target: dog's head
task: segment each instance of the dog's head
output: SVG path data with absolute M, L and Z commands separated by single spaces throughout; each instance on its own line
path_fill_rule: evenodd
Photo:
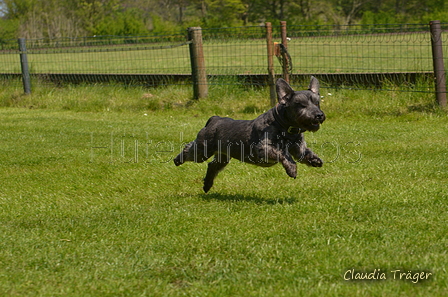
M 320 108 L 319 80 L 312 76 L 308 90 L 304 91 L 294 91 L 286 81 L 282 79 L 277 79 L 276 87 L 279 104 L 284 106 L 285 110 L 285 119 L 289 125 L 297 127 L 301 129 L 314 132 L 318 130 L 325 119 L 325 115 Z

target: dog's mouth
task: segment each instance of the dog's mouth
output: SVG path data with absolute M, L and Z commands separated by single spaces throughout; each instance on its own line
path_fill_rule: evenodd
M 303 133 L 304 130 L 305 131 L 315 132 L 319 130 L 322 123 L 323 122 L 318 120 L 314 120 L 306 123 L 303 123 L 303 121 L 301 125 L 299 125 L 299 126 Z
M 312 131 L 317 131 L 320 127 L 320 122 L 312 122 L 310 126 L 312 128 L 308 130 Z
M 317 120 L 313 120 L 309 125 L 308 129 L 306 129 L 312 132 L 316 132 L 315 131 L 319 130 L 320 126 L 321 125 L 323 121 Z
M 315 115 L 310 117 L 298 117 L 296 123 L 295 127 L 299 127 L 302 132 L 306 131 L 315 132 L 319 130 L 320 129 L 320 125 L 324 122 L 326 118 L 324 114 L 323 113 L 319 113 Z

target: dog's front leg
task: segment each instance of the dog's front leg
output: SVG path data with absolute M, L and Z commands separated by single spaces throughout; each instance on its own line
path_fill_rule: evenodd
M 297 167 L 296 163 L 289 152 L 286 150 L 281 150 L 275 147 L 269 146 L 264 148 L 267 150 L 267 155 L 270 160 L 275 162 L 280 162 L 283 166 L 286 171 L 286 172 L 290 177 L 295 178 L 297 177 Z
M 322 167 L 323 165 L 323 161 L 313 152 L 308 148 L 307 148 L 304 155 L 303 162 L 301 162 L 305 164 L 312 167 Z
M 304 141 L 303 141 L 299 143 L 295 143 L 288 147 L 288 149 L 295 159 L 296 160 L 301 163 L 313 167 L 321 167 L 323 166 L 323 162 L 312 150 L 307 147 Z

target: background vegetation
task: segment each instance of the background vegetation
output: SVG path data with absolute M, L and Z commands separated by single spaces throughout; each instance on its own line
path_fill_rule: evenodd
M 191 26 L 200 26 L 204 28 L 255 25 L 269 21 L 276 23 L 280 20 L 287 20 L 290 25 L 307 25 L 330 24 L 338 25 L 384 23 L 425 23 L 437 19 L 444 21 L 448 20 L 447 0 L 439 0 L 420 1 L 388 0 L 298 0 L 294 1 L 278 0 L 173 0 L 158 1 L 152 0 L 75 0 L 71 1 L 57 0 L 1 0 L 0 39 L 21 38 L 40 38 L 71 37 L 101 35 L 143 35 L 171 31 L 182 31 Z

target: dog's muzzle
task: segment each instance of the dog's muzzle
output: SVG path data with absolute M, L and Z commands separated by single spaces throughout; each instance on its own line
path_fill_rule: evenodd
M 318 130 L 319 130 L 320 126 L 325 120 L 325 114 L 323 112 L 319 112 L 321 113 L 316 114 L 314 118 L 311 122 L 311 126 L 309 130 L 314 132 Z

